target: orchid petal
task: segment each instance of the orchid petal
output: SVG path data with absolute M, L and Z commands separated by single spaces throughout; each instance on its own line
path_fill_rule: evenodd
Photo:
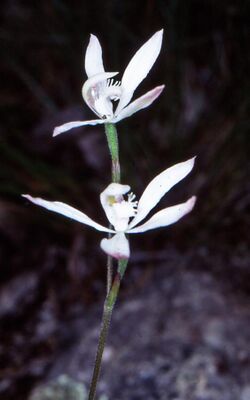
M 127 107 L 123 108 L 114 120 L 117 122 L 128 117 L 132 115 L 138 111 L 147 107 L 153 103 L 158 97 L 164 89 L 165 85 L 161 85 L 153 89 L 142 96 L 138 98 L 127 106 Z
M 116 113 L 119 114 L 122 109 L 128 104 L 132 97 L 134 92 L 138 85 L 142 82 L 149 72 L 156 60 L 159 54 L 162 44 L 163 30 L 160 30 L 153 35 L 135 54 L 129 63 L 123 75 L 121 83 L 122 88 L 123 92 L 121 97 L 117 108 Z
M 102 49 L 100 43 L 98 39 L 95 35 L 91 34 L 88 46 L 86 50 L 85 59 L 85 70 L 88 77 L 89 78 L 96 74 L 100 73 L 105 72 L 103 64 L 102 53 Z
M 195 157 L 193 158 L 181 163 L 179 163 L 167 169 L 155 177 L 149 184 L 146 188 L 141 197 L 138 203 L 137 214 L 130 224 L 128 228 L 132 228 L 145 218 L 150 211 L 171 188 L 189 174 L 193 167 L 194 163 Z
M 194 206 L 196 201 L 196 197 L 194 196 L 184 203 L 173 206 L 172 207 L 168 207 L 158 212 L 150 218 L 147 222 L 142 225 L 132 229 L 128 230 L 127 233 L 139 233 L 144 232 L 149 230 L 166 226 L 170 225 L 176 222 L 192 210 Z
M 114 231 L 110 229 L 106 228 L 99 224 L 94 221 L 85 214 L 74 208 L 68 205 L 61 202 L 53 202 L 41 199 L 42 198 L 33 198 L 32 196 L 28 195 L 21 195 L 33 203 L 49 210 L 63 215 L 67 217 L 94 228 L 98 230 L 99 231 L 105 232 L 114 233 Z
M 103 251 L 107 254 L 117 259 L 128 259 L 130 255 L 130 252 L 129 243 L 124 233 L 118 233 L 115 235 L 110 239 L 102 239 L 100 245 Z
M 54 137 L 58 135 L 74 128 L 77 128 L 82 126 L 89 125 L 103 124 L 107 121 L 103 119 L 96 119 L 96 120 L 78 121 L 69 122 L 55 128 L 53 132 L 53 137 Z

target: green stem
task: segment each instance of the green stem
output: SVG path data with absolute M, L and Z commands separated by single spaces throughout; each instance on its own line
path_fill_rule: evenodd
M 112 182 L 116 183 L 120 183 L 120 172 L 119 151 L 118 136 L 117 132 L 116 127 L 114 124 L 108 123 L 106 124 L 105 125 L 105 131 L 107 139 L 109 149 L 111 157 L 112 171 Z M 113 261 L 111 256 L 108 256 L 107 261 L 107 294 L 110 291 L 112 282 L 113 274 Z
M 105 131 L 106 135 L 112 163 L 112 182 L 119 183 L 120 183 L 120 172 L 119 151 L 118 136 L 117 131 L 115 125 L 111 123 L 106 123 L 105 126 Z
M 102 319 L 102 323 L 101 327 L 96 356 L 94 369 L 91 382 L 88 400 L 95 400 L 96 389 L 100 372 L 101 365 L 103 353 L 108 333 L 112 315 L 112 312 L 118 295 L 121 282 L 123 276 L 125 272 L 127 266 L 128 260 L 119 260 L 118 265 L 118 270 L 113 282 L 112 286 L 105 300 Z
M 113 261 L 112 256 L 108 255 L 107 260 L 107 296 L 109 292 L 110 292 L 112 283 L 113 273 Z M 111 234 L 108 234 L 109 238 L 111 237 Z
M 107 263 L 107 294 L 104 305 L 102 320 L 94 368 L 89 393 L 88 400 L 94 400 L 101 367 L 102 358 L 108 333 L 112 315 L 112 312 L 117 298 L 122 278 L 125 272 L 127 266 L 128 260 L 119 260 L 118 265 L 118 270 L 112 284 L 113 272 L 113 260 L 111 256 L 108 256 Z M 108 123 L 105 126 L 105 130 L 112 163 L 112 183 L 120 183 L 120 170 L 119 153 L 118 136 L 116 128 L 114 124 Z

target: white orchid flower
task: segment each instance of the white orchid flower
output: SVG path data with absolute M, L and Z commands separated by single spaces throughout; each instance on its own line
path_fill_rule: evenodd
M 164 85 L 156 87 L 142 96 L 138 98 L 129 104 L 135 90 L 147 75 L 158 57 L 162 43 L 163 29 L 153 35 L 135 54 L 126 68 L 121 81 L 116 81 L 112 78 L 119 72 L 105 72 L 103 64 L 101 45 L 97 37 L 91 34 L 85 57 L 85 68 L 88 79 L 84 84 L 82 90 L 83 99 L 94 113 L 99 117 L 99 119 L 84 121 L 75 121 L 67 123 L 55 128 L 53 136 L 57 135 L 74 128 L 86 125 L 92 125 L 108 123 L 116 123 L 123 119 L 132 115 L 138 111 L 147 107 L 159 96 L 164 88 Z M 114 107 L 114 102 L 119 100 L 117 107 Z
M 134 200 L 136 195 L 129 193 L 126 201 L 124 197 L 130 190 L 130 186 L 116 183 L 112 183 L 100 194 L 100 201 L 108 219 L 113 229 L 107 228 L 94 221 L 85 214 L 66 204 L 59 202 L 52 202 L 38 198 L 34 198 L 29 195 L 22 195 L 32 202 L 47 209 L 58 213 L 103 232 L 114 234 L 114 236 L 108 239 L 102 239 L 100 245 L 104 252 L 118 259 L 129 258 L 130 254 L 129 242 L 124 234 L 141 233 L 153 229 L 170 225 L 176 222 L 193 209 L 196 199 L 195 195 L 183 203 L 163 209 L 155 214 L 146 222 L 138 226 L 139 222 L 141 222 L 156 205 L 160 200 L 172 187 L 189 174 L 193 167 L 195 158 L 183 162 L 175 165 L 165 170 L 154 178 L 146 188 L 138 202 Z

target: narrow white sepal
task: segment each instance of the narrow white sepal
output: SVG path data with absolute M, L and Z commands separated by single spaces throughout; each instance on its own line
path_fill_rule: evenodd
M 88 77 L 89 78 L 96 74 L 100 73 L 105 72 L 103 64 L 102 51 L 102 49 L 100 43 L 98 39 L 95 35 L 91 34 L 88 46 L 86 50 L 85 59 L 85 70 Z
M 156 100 L 163 90 L 165 86 L 164 84 L 153 89 L 135 100 L 126 107 L 120 111 L 120 113 L 114 118 L 115 122 L 119 122 L 121 120 L 131 116 L 132 115 L 137 112 L 149 106 Z
M 130 255 L 130 252 L 129 243 L 124 233 L 117 233 L 110 239 L 102 239 L 100 245 L 103 251 L 107 254 L 117 259 L 128 259 Z
M 172 224 L 176 222 L 192 210 L 194 206 L 196 201 L 196 197 L 194 196 L 184 203 L 180 204 L 170 207 L 168 207 L 158 212 L 150 218 L 147 222 L 142 225 L 132 229 L 128 230 L 127 233 L 140 233 L 157 228 L 164 227 Z
M 144 219 L 160 200 L 171 188 L 188 175 L 192 169 L 194 165 L 195 157 L 193 158 L 181 163 L 179 163 L 165 170 L 154 178 L 149 184 L 146 188 L 141 197 L 138 203 L 137 214 L 129 225 L 129 230 L 135 226 Z
M 85 214 L 74 208 L 64 203 L 60 202 L 55 202 L 44 200 L 40 198 L 33 198 L 32 196 L 28 195 L 22 195 L 22 196 L 30 201 L 35 204 L 45 208 L 49 210 L 60 214 L 79 222 L 92 227 L 99 231 L 112 233 L 116 233 L 113 230 L 106 228 L 99 224 L 94 221 Z
M 120 99 L 117 109 L 117 114 L 129 103 L 137 86 L 143 81 L 149 72 L 156 60 L 159 54 L 162 45 L 163 29 L 154 34 L 135 54 L 132 58 L 127 67 L 123 75 L 121 83 L 123 93 Z
M 98 119 L 96 120 L 78 121 L 69 122 L 55 128 L 52 136 L 54 137 L 60 134 L 70 130 L 74 128 L 77 128 L 82 126 L 91 125 L 102 124 L 106 122 L 106 121 L 102 119 Z

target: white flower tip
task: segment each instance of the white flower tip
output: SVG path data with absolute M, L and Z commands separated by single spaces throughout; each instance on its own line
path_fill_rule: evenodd
M 83 126 L 87 124 L 92 121 L 72 121 L 74 122 L 69 122 L 62 125 L 58 126 L 55 128 L 54 129 L 53 134 L 52 136 L 54 137 L 60 134 L 68 131 L 74 128 L 77 128 Z
M 186 212 L 187 213 L 191 212 L 195 205 L 197 198 L 196 196 L 192 196 L 186 203 L 187 207 Z
M 25 198 L 31 202 L 35 204 L 41 205 L 39 203 L 39 201 L 42 199 L 38 198 L 35 198 L 27 194 L 24 194 L 20 195 L 24 198 Z
M 62 125 L 55 128 L 54 128 L 53 132 L 52 137 L 55 137 L 62 133 L 63 133 L 75 127 L 77 127 L 79 126 L 73 123 L 66 123 Z
M 93 44 L 94 45 L 100 46 L 100 44 L 97 36 L 96 35 L 91 33 L 90 36 L 89 41 L 89 45 Z
M 195 156 L 186 161 L 187 164 L 189 164 L 190 170 L 191 171 L 193 169 L 195 161 L 197 156 Z
M 60 134 L 61 132 L 59 128 L 60 127 L 56 127 L 53 131 L 52 137 L 54 137 Z
M 153 36 L 159 40 L 161 43 L 163 38 L 164 29 L 160 29 L 160 30 L 156 32 Z
M 160 93 L 161 94 L 165 87 L 164 83 L 163 85 L 157 86 L 155 89 L 159 97 Z
M 29 200 L 31 200 L 31 196 L 27 194 L 22 194 L 21 196 Z
M 26 199 L 35 204 L 40 205 L 41 205 L 40 202 L 41 199 L 39 198 L 35 198 L 27 194 L 22 194 L 21 196 Z
M 163 36 L 164 30 L 163 28 L 158 31 L 156 33 L 162 36 Z

